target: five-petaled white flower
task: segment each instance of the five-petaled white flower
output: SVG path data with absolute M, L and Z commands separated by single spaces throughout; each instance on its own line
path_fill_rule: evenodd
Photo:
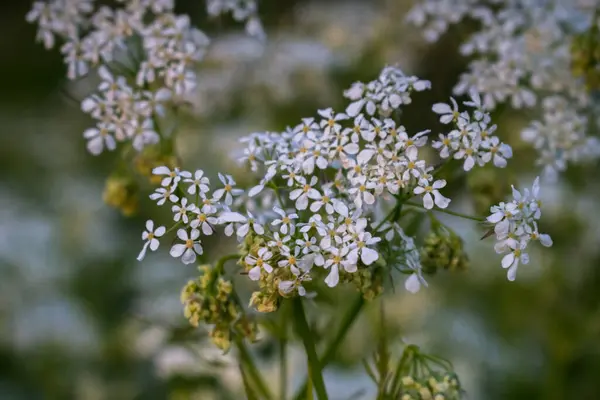
M 208 178 L 204 176 L 203 170 L 197 170 L 194 174 L 193 178 L 187 178 L 183 181 L 190 184 L 187 191 L 190 195 L 194 195 L 197 193 L 204 198 L 204 194 L 210 190 L 208 186 L 209 182 Z
M 137 258 L 138 261 L 142 261 L 144 259 L 146 252 L 149 246 L 151 251 L 156 251 L 159 246 L 159 238 L 165 234 L 166 230 L 165 226 L 158 226 L 154 231 L 154 223 L 151 219 L 146 222 L 146 230 L 142 234 L 142 240 L 146 241 L 142 249 Z
M 269 249 L 265 247 L 261 247 L 258 251 L 256 256 L 250 255 L 246 256 L 245 261 L 248 265 L 253 266 L 248 273 L 250 279 L 255 281 L 260 279 L 261 270 L 264 269 L 267 273 L 271 273 L 273 271 L 273 267 L 269 264 L 269 260 L 272 258 L 273 254 Z
M 223 183 L 224 187 L 214 191 L 213 196 L 214 200 L 220 200 L 225 195 L 225 205 L 230 206 L 233 202 L 233 196 L 237 196 L 243 193 L 243 190 L 235 188 L 236 183 L 231 175 L 224 175 L 219 172 L 219 180 Z
M 446 208 L 449 204 L 451 200 L 445 197 L 440 193 L 438 189 L 445 187 L 447 181 L 443 180 L 437 180 L 431 184 L 427 179 L 420 179 L 419 182 L 419 186 L 415 187 L 413 192 L 418 195 L 424 193 L 423 200 L 423 204 L 426 209 L 433 209 L 434 204 L 440 208 Z
M 185 264 L 193 264 L 196 260 L 196 254 L 200 255 L 204 253 L 199 239 L 200 231 L 193 228 L 189 234 L 185 229 L 179 229 L 177 232 L 177 237 L 185 243 L 174 244 L 170 251 L 170 255 L 175 258 L 181 257 L 181 261 Z
M 293 220 L 297 219 L 298 215 L 295 213 L 286 214 L 284 210 L 278 207 L 274 207 L 273 209 L 281 218 L 274 219 L 271 224 L 274 226 L 280 226 L 279 229 L 281 233 L 285 235 L 289 233 L 293 235 L 295 231 L 295 226 Z

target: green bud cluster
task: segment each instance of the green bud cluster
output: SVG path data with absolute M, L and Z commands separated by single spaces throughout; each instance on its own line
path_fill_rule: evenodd
M 452 271 L 461 271 L 467 269 L 469 262 L 467 254 L 464 251 L 462 238 L 441 226 L 431 231 L 426 237 L 420 252 L 421 264 L 424 272 L 430 274 L 435 274 L 439 268 Z
M 163 177 L 164 176 L 156 175 L 152 173 L 153 169 L 160 166 L 166 166 L 172 169 L 178 166 L 177 158 L 172 155 L 164 154 L 158 146 L 148 146 L 134 158 L 133 163 L 136 172 L 149 181 L 153 185 L 159 185 Z
M 600 89 L 600 35 L 598 25 L 594 24 L 589 30 L 575 36 L 571 44 L 571 70 L 574 76 L 583 79 L 588 90 L 596 90 Z
M 181 294 L 181 301 L 184 306 L 184 314 L 192 326 L 196 327 L 202 322 L 209 325 L 213 325 L 210 335 L 211 339 L 216 346 L 224 350 L 229 348 L 234 334 L 254 340 L 256 336 L 256 326 L 248 319 L 234 296 L 232 283 L 222 278 L 219 271 L 207 265 L 198 267 L 202 274 L 195 280 L 190 280 L 184 287 Z
M 340 270 L 340 281 L 346 283 L 352 283 L 362 295 L 364 299 L 369 301 L 374 299 L 380 295 L 383 291 L 383 269 L 378 267 L 373 269 L 369 268 L 360 268 L 356 273 L 349 273 L 344 270 Z
M 263 313 L 268 313 L 276 311 L 284 298 L 291 297 L 297 292 L 285 293 L 278 288 L 281 281 L 286 281 L 293 280 L 296 278 L 288 268 L 274 268 L 271 273 L 261 270 L 260 278 L 257 282 L 259 286 L 259 290 L 252 293 L 250 301 L 250 306 Z M 257 255 L 258 251 L 264 244 L 265 240 L 250 233 L 240 245 L 240 251 L 244 259 L 249 255 Z M 276 253 L 271 260 L 274 266 L 281 257 Z M 243 262 L 244 269 L 247 273 L 253 267 Z
M 402 389 L 400 393 L 399 400 L 451 400 L 460 399 L 461 391 L 459 382 L 455 375 L 447 372 L 443 373 L 432 371 L 431 373 L 420 375 L 404 375 L 401 380 Z
M 103 200 L 106 204 L 119 210 L 126 216 L 132 216 L 138 209 L 139 204 L 138 193 L 138 187 L 133 178 L 128 176 L 115 173 L 106 179 L 103 195 Z

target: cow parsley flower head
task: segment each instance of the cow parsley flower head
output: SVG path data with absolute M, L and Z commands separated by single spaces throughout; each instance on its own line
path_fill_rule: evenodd
M 531 143 L 538 153 L 537 163 L 543 170 L 543 177 L 554 181 L 560 172 L 564 171 L 569 163 L 580 163 L 600 158 L 600 142 L 587 132 L 593 124 L 588 123 L 587 116 L 594 112 L 592 93 L 587 82 L 575 73 L 581 69 L 588 70 L 594 75 L 598 65 L 586 58 L 599 23 L 588 2 L 543 0 L 501 0 L 487 4 L 473 0 L 419 0 L 408 14 L 407 20 L 423 29 L 426 40 L 436 41 L 450 26 L 468 18 L 480 22 L 481 28 L 467 39 L 460 48 L 462 54 L 472 59 L 468 69 L 460 78 L 453 91 L 458 95 L 476 92 L 481 95 L 471 105 L 491 111 L 501 104 L 508 103 L 514 108 L 539 109 L 542 118 L 533 121 L 522 133 L 523 140 Z M 465 170 L 492 160 L 496 166 L 503 167 L 511 152 L 502 144 L 481 140 L 468 128 L 469 134 L 460 139 L 445 137 L 437 145 L 443 158 L 450 152 L 465 160 Z M 441 103 L 434 105 L 434 111 L 439 114 L 441 123 L 457 123 L 461 115 L 455 101 L 451 98 L 451 105 Z M 580 56 L 576 50 L 585 47 Z M 475 130 L 485 130 L 484 126 Z
M 539 176 L 534 182 L 531 190 L 525 189 L 521 192 L 513 187 L 513 197 L 511 201 L 490 207 L 491 215 L 487 216 L 487 221 L 492 224 L 497 241 L 494 247 L 497 254 L 504 254 L 501 264 L 507 271 L 508 279 L 512 281 L 516 280 L 516 275 L 519 264 L 526 264 L 530 261 L 526 251 L 530 241 L 539 241 L 544 247 L 549 247 L 553 244 L 550 236 L 539 232 L 537 222 L 541 216 L 541 202 L 539 198 Z

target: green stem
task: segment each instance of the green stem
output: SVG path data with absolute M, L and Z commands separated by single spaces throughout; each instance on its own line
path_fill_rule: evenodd
M 273 396 L 270 391 L 253 360 L 251 355 L 242 338 L 238 336 L 235 337 L 235 342 L 240 354 L 240 358 L 245 370 L 247 371 L 248 376 L 254 384 L 257 390 L 264 399 L 273 399 Z
M 356 319 L 362 308 L 365 304 L 365 300 L 362 296 L 358 296 L 357 300 L 355 301 L 347 312 L 342 322 L 336 335 L 332 339 L 326 349 L 324 354 L 321 358 L 320 363 L 321 367 L 323 368 L 330 362 L 337 351 L 338 347 L 342 344 L 342 341 L 351 326 Z M 304 400 L 308 385 L 308 379 L 300 387 L 294 396 L 294 400 Z
M 243 384 L 246 396 L 248 400 L 259 400 L 258 397 L 254 391 L 249 381 L 246 373 L 243 368 L 242 363 L 239 363 L 239 369 Z
M 288 313 L 287 312 L 288 308 L 286 308 L 284 303 L 280 309 L 281 317 L 281 327 L 282 335 L 279 342 L 279 353 L 280 371 L 279 369 L 280 377 L 280 399 L 285 400 L 287 397 L 287 381 L 288 377 L 287 360 L 287 339 L 288 331 L 287 327 L 288 317 L 287 319 Z
M 215 265 L 215 269 L 217 269 L 222 274 L 223 270 L 225 263 L 231 260 L 236 260 L 240 259 L 241 255 L 236 253 L 237 254 L 231 254 L 224 256 L 219 259 Z
M 327 400 L 328 398 L 322 374 L 322 370 L 321 363 L 316 352 L 313 336 L 307 321 L 301 297 L 293 299 L 293 306 L 296 329 L 302 339 L 308 360 L 308 368 L 317 396 L 318 400 Z
M 431 210 L 431 211 L 435 211 L 455 216 L 480 222 L 484 222 L 485 218 L 467 215 L 465 214 L 449 210 L 437 208 L 436 208 Z M 408 201 L 404 203 L 404 204 L 419 208 L 424 209 L 426 210 L 424 206 L 421 204 Z

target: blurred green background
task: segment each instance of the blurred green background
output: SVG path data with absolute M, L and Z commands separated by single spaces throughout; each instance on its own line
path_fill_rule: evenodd
M 0 399 L 240 399 L 241 382 L 231 355 L 221 356 L 205 338 L 205 331 L 190 329 L 181 313 L 179 290 L 196 271 L 169 258 L 164 247 L 140 264 L 135 259 L 141 246 L 140 233 L 147 217 L 165 221 L 168 217 L 147 201 L 147 188 L 141 188 L 138 215 L 128 219 L 102 202 L 103 181 L 115 168 L 119 154 L 88 155 L 81 134 L 91 124 L 77 104 L 93 86 L 93 78 L 75 83 L 67 82 L 60 54 L 35 43 L 35 27 L 23 21 L 31 3 L 19 0 L 0 4 L 0 204 Z M 600 229 L 598 164 L 569 169 L 558 184 L 542 186 L 545 206 L 541 229 L 553 235 L 554 248 L 532 252 L 531 265 L 520 267 L 517 282 L 508 282 L 490 243 L 478 241 L 482 232 L 471 223 L 442 218 L 464 237 L 471 259 L 470 270 L 460 273 L 441 273 L 430 280 L 430 287 L 413 296 L 400 291 L 385 294 L 388 322 L 402 337 L 454 362 L 470 399 L 600 399 Z M 441 129 L 429 105 L 446 99 L 468 61 L 457 54 L 458 44 L 475 28 L 467 24 L 454 28 L 435 45 L 424 44 L 418 31 L 402 21 L 410 2 L 395 0 L 335 1 L 314 0 L 262 0 L 261 13 L 269 38 L 265 46 L 243 36 L 240 26 L 225 18 L 207 21 L 201 0 L 176 0 L 178 12 L 189 13 L 195 23 L 215 37 L 206 62 L 200 68 L 196 111 L 184 116 L 177 146 L 186 169 L 202 168 L 214 179 L 217 171 L 230 170 L 243 183 L 244 173 L 226 160 L 238 137 L 259 130 L 281 130 L 324 107 L 345 108 L 341 92 L 356 80 L 372 80 L 384 65 L 398 63 L 406 72 L 431 80 L 434 89 L 417 97 L 401 120 L 410 132 Z M 501 109 L 493 114 L 500 126 L 500 136 L 516 149 L 508 171 L 483 170 L 459 181 L 453 194 L 453 209 L 484 215 L 489 195 L 470 196 L 467 190 L 504 194 L 512 181 L 530 185 L 536 175 L 533 152 L 519 140 L 519 128 L 536 115 Z M 361 375 L 360 360 L 375 347 L 369 312 L 355 326 L 326 377 L 332 399 L 346 399 L 363 388 L 368 398 L 371 383 Z M 253 348 L 266 374 L 276 375 L 273 343 L 268 336 Z M 290 372 L 296 385 L 304 377 L 304 368 L 299 351 Z M 320 317 L 323 326 L 342 313 L 332 305 Z M 214 241 L 215 258 L 220 248 L 234 246 L 230 241 Z

